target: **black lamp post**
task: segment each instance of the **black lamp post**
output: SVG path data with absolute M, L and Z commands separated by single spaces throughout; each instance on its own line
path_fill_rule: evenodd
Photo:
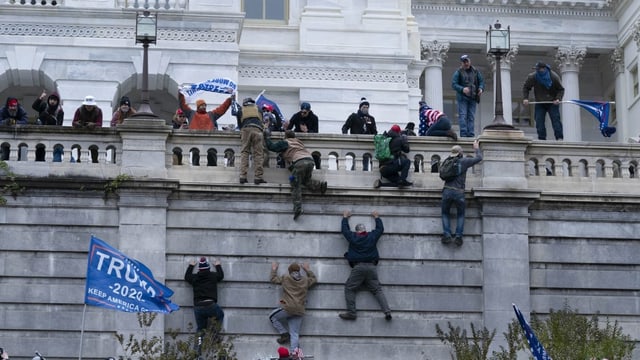
M 157 34 L 157 15 L 147 10 L 136 14 L 136 44 L 141 43 L 143 44 L 143 73 L 141 97 L 141 104 L 137 112 L 134 116 L 155 117 L 149 105 L 148 82 L 148 52 L 149 44 L 156 44 Z
M 504 114 L 502 96 L 501 71 L 501 57 L 510 51 L 510 28 L 503 29 L 498 20 L 492 27 L 490 24 L 489 29 L 486 33 L 486 37 L 487 53 L 494 55 L 496 64 L 496 80 L 495 89 L 496 93 L 495 104 L 495 116 L 492 124 L 488 125 L 485 129 L 515 129 L 512 125 L 506 123 L 503 116 Z

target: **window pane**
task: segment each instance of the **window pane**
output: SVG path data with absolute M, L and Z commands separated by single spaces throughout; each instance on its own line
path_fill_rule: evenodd
M 246 14 L 246 18 L 255 19 L 263 19 L 263 0 L 244 0 L 244 10 Z
M 274 20 L 285 20 L 285 0 L 266 0 L 265 2 L 266 4 L 265 19 Z

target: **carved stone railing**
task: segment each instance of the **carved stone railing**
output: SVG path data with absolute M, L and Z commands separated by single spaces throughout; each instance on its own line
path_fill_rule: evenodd
M 0 154 L 10 165 L 28 175 L 46 176 L 45 171 L 68 173 L 65 169 L 73 168 L 73 174 L 109 177 L 120 173 L 169 179 L 192 184 L 228 183 L 235 184 L 238 177 L 237 168 L 240 164 L 240 136 L 238 132 L 199 132 L 169 129 L 161 119 L 157 123 L 145 119 L 128 121 L 123 127 L 86 130 L 58 127 L 29 126 L 0 129 Z M 485 152 L 485 160 L 468 173 L 468 187 L 492 187 L 490 179 L 499 179 L 502 175 L 498 169 L 505 164 L 516 164 L 516 170 L 509 175 L 513 179 L 509 184 L 497 186 L 537 189 L 544 191 L 635 193 L 637 187 L 625 188 L 621 184 L 637 184 L 640 146 L 633 144 L 547 142 L 526 138 L 516 132 L 516 137 L 503 137 L 485 132 L 480 138 L 481 147 Z M 322 175 L 337 186 L 369 187 L 379 175 L 377 161 L 373 156 L 372 136 L 363 135 L 315 134 L 298 134 L 313 153 Z M 432 137 L 410 137 L 411 152 L 407 155 L 412 161 L 410 179 L 416 184 L 415 189 L 438 189 L 443 185 L 436 172 L 436 164 L 448 154 L 453 143 L 448 138 Z M 276 183 L 285 182 L 289 171 L 277 168 L 277 154 L 270 152 L 267 178 Z M 466 153 L 472 154 L 472 141 L 459 141 Z M 54 162 L 54 152 L 62 150 L 61 162 Z M 96 163 L 104 170 L 98 174 L 95 170 Z M 272 139 L 282 138 L 282 134 L 274 133 Z M 129 139 L 128 145 L 124 146 L 124 139 Z M 159 159 L 155 164 L 152 155 Z

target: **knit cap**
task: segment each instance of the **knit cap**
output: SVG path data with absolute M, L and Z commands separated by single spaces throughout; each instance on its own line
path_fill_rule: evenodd
M 206 270 L 210 269 L 210 265 L 206 258 L 201 256 L 198 266 L 199 271 Z

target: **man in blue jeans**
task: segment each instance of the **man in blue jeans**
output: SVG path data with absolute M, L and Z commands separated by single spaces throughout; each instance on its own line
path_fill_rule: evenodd
M 209 327 L 209 319 L 214 317 L 221 326 L 224 316 L 224 312 L 217 303 L 217 283 L 223 280 L 224 276 L 220 261 L 216 260 L 214 264 L 216 271 L 212 273 L 210 265 L 205 257 L 201 257 L 198 263 L 198 269 L 197 274 L 193 272 L 197 262 L 193 259 L 188 266 L 184 277 L 185 281 L 192 285 L 193 289 L 194 311 L 198 335 L 201 336 L 201 332 L 205 330 Z
M 458 120 L 460 128 L 460 137 L 474 137 L 475 123 L 474 125 L 476 106 L 484 89 L 484 80 L 480 71 L 471 65 L 471 60 L 468 55 L 462 55 L 460 59 L 461 65 L 454 73 L 452 80 L 452 87 L 456 92 L 456 98 L 458 113 Z
M 447 245 L 452 242 L 458 247 L 463 244 L 464 217 L 465 215 L 465 197 L 464 195 L 467 169 L 478 163 L 482 160 L 482 154 L 479 148 L 478 139 L 472 144 L 475 151 L 475 157 L 464 157 L 462 148 L 458 145 L 453 146 L 451 152 L 451 156 L 460 158 L 461 174 L 445 182 L 443 190 L 441 206 L 443 230 L 442 243 Z M 457 213 L 456 229 L 454 238 L 452 238 L 450 223 L 450 210 L 452 205 L 455 205 Z
M 559 106 L 564 94 L 564 87 L 562 86 L 560 77 L 550 69 L 550 66 L 542 62 L 537 62 L 533 69 L 536 70 L 528 75 L 523 86 L 523 105 L 527 106 L 529 103 L 528 99 L 531 88 L 534 90 L 534 97 L 536 102 L 534 111 L 534 117 L 539 140 L 546 140 L 547 135 L 546 130 L 546 114 L 548 113 L 551 120 L 552 126 L 556 140 L 563 140 L 563 130 L 560 113 Z

